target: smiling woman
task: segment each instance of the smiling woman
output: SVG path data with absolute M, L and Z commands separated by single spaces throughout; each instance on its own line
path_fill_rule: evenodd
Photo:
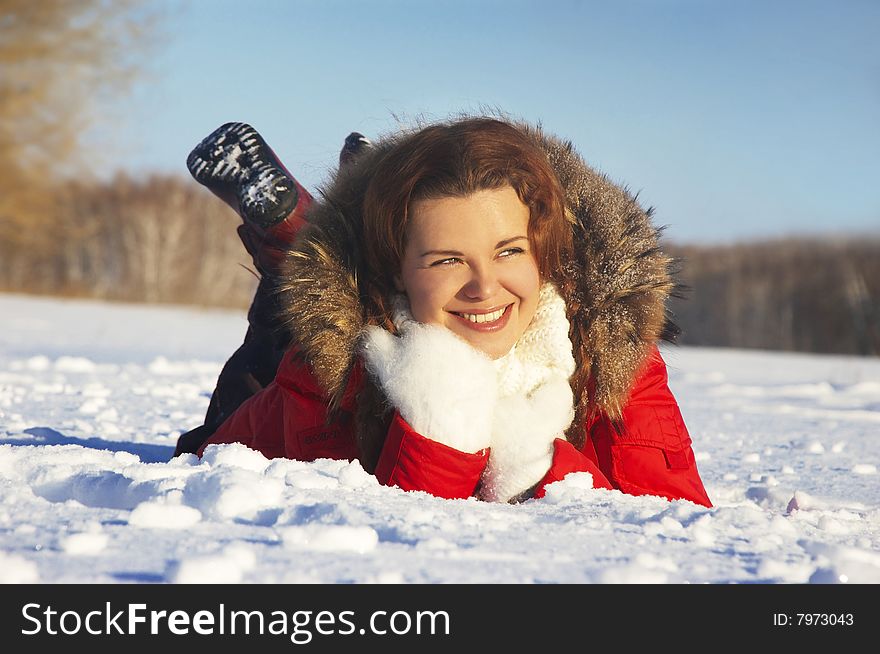
M 676 331 L 666 318 L 665 303 L 674 285 L 648 216 L 627 193 L 590 169 L 567 144 L 528 126 L 490 118 L 469 118 L 397 134 L 372 145 L 360 135 L 349 136 L 339 172 L 320 202 L 313 202 L 250 126 L 225 126 L 203 141 L 190 158 L 195 178 L 226 200 L 244 218 L 242 237 L 263 274 L 246 342 L 221 375 L 206 425 L 182 437 L 177 451 L 202 453 L 207 445 L 241 442 L 271 457 L 356 459 L 383 483 L 446 497 L 508 502 L 543 496 L 546 486 L 572 472 L 590 473 L 594 487 L 711 504 L 698 474 L 688 432 L 666 381 L 666 369 L 655 344 Z M 256 383 L 255 370 L 272 371 L 272 381 Z M 260 359 L 260 342 L 279 355 Z
M 396 291 L 405 293 L 415 320 L 446 327 L 494 359 L 506 354 L 529 325 L 536 307 L 541 279 L 552 280 L 558 276 L 564 253 L 571 249 L 572 235 L 564 216 L 562 190 L 544 151 L 513 126 L 497 120 L 472 120 L 426 127 L 377 162 L 376 171 L 364 196 L 363 213 L 366 258 L 374 271 L 397 271 L 393 274 L 374 277 L 369 294 L 381 315 L 383 302 Z
M 406 243 L 399 273 L 395 279 L 397 289 L 407 296 L 415 321 L 445 327 L 494 359 L 507 354 L 530 323 L 536 310 L 540 280 L 538 265 L 528 239 L 529 208 L 521 202 L 512 186 L 506 186 L 500 189 L 482 190 L 463 198 L 453 197 L 413 201 Z

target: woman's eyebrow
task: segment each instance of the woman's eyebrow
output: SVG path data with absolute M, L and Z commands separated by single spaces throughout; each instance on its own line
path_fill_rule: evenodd
M 420 257 L 441 255 L 444 256 L 465 256 L 462 252 L 451 250 L 430 250 L 421 254 Z M 513 242 L 520 240 L 528 240 L 526 236 L 515 236 L 510 238 L 502 240 L 496 244 L 495 249 L 499 249 Z
M 447 250 L 431 250 L 425 252 L 420 255 L 422 257 L 434 255 L 457 256 L 463 256 L 463 253 L 457 251 Z
M 528 240 L 526 236 L 516 236 L 503 240 L 496 244 L 495 249 L 498 249 L 518 240 Z

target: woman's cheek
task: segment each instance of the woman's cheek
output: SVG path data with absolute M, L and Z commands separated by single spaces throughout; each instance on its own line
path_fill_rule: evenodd
M 506 277 L 507 281 L 506 285 L 509 291 L 527 303 L 532 299 L 536 304 L 541 284 L 539 271 L 537 265 L 531 257 L 528 258 L 523 258 L 508 269 Z
M 425 323 L 442 324 L 444 319 L 444 308 L 455 294 L 450 295 L 447 289 L 451 286 L 449 276 L 445 271 L 425 270 L 414 276 L 407 288 L 407 293 L 413 318 L 419 322 Z

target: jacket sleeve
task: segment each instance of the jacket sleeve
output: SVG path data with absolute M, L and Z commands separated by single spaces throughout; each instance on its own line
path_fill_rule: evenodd
M 284 455 L 284 440 L 278 437 L 282 432 L 283 408 L 283 399 L 281 390 L 274 381 L 244 401 L 217 429 L 214 433 L 199 449 L 197 453 L 201 457 L 207 445 L 233 443 L 241 443 L 264 454 L 268 459 Z
M 474 494 L 489 458 L 489 449 L 485 448 L 474 453 L 467 453 L 428 438 L 418 433 L 400 416 L 399 412 L 395 412 L 376 467 L 375 474 L 380 483 L 409 491 L 414 490 L 424 491 L 436 496 L 451 499 L 467 498 Z
M 212 444 L 241 443 L 264 454 L 267 458 L 280 457 L 307 461 L 324 458 L 353 460 L 358 458 L 355 435 L 355 424 L 350 412 L 343 411 L 334 420 L 328 421 L 327 402 L 307 364 L 297 358 L 295 352 L 288 352 L 274 381 L 244 402 L 217 430 L 198 452 L 201 457 L 205 447 Z M 374 475 L 380 483 L 408 490 L 421 490 L 442 498 L 468 498 L 474 493 L 488 460 L 489 448 L 473 453 L 467 453 L 421 435 L 395 411 Z
M 613 487 L 631 495 L 657 495 L 671 500 L 685 499 L 708 507 L 712 506 L 698 472 L 689 434 L 676 401 L 669 388 L 666 366 L 656 346 L 636 379 L 620 425 L 615 425 L 606 417 L 599 417 L 590 429 L 590 438 L 600 467 Z
M 610 490 L 614 488 L 600 469 L 596 462 L 577 449 L 568 441 L 557 438 L 554 442 L 554 452 L 551 467 L 535 489 L 534 498 L 542 498 L 546 493 L 546 486 L 557 481 L 561 481 L 567 474 L 575 472 L 589 472 L 593 478 L 593 487 Z

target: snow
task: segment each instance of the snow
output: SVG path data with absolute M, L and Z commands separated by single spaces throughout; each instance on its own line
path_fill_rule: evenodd
M 512 506 L 441 498 L 381 486 L 355 462 L 270 460 L 238 444 L 209 448 L 204 457 L 170 458 L 179 433 L 201 423 L 218 373 L 228 355 L 240 344 L 247 323 L 243 312 L 157 307 L 0 295 L 0 582 L 17 583 L 306 583 L 747 583 L 880 583 L 880 363 L 877 359 L 701 348 L 664 348 L 671 384 L 693 437 L 699 468 L 715 508 L 593 489 L 588 474 L 575 474 L 549 488 L 546 498 Z

